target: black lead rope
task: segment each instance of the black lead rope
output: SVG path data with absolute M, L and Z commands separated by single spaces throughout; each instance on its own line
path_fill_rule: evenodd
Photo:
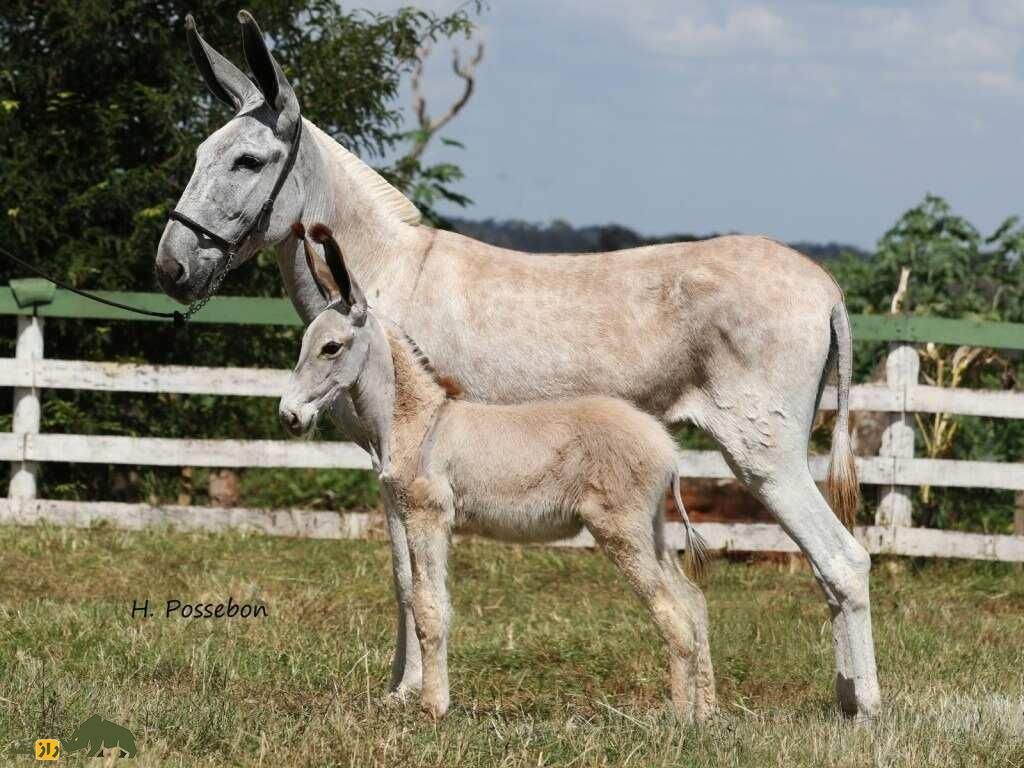
M 216 294 L 231 268 L 234 258 L 254 232 L 264 233 L 267 229 L 275 201 L 296 161 L 301 136 L 302 120 L 301 115 L 297 120 L 288 155 L 268 197 L 253 220 L 236 240 L 231 241 L 211 231 L 193 219 L 175 210 L 169 212 L 168 219 L 181 223 L 200 236 L 212 241 L 225 253 L 224 269 L 214 276 L 208 292 L 199 299 L 193 301 L 184 313 L 178 311 L 162 312 L 143 309 L 107 299 L 69 285 L 44 273 L 31 264 L 0 247 L 0 254 L 27 270 L 59 287 L 96 302 L 127 311 L 146 316 L 172 320 L 176 327 L 182 327 Z
M 186 319 L 186 315 L 178 311 L 166 312 L 161 312 L 142 309 L 104 298 L 83 290 L 74 287 L 60 280 L 54 278 L 44 273 L 34 266 L 0 247 L 0 254 L 23 268 L 63 289 L 74 293 L 96 302 L 142 315 L 172 320 L 177 327 L 184 326 Z

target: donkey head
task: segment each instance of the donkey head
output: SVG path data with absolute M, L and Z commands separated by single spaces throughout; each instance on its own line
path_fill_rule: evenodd
M 287 168 L 288 153 L 300 118 L 297 97 L 268 49 L 258 25 L 246 10 L 237 15 L 241 24 L 244 55 L 255 77 L 255 83 L 202 39 L 190 14 L 186 20 L 188 43 L 194 60 L 212 95 L 235 110 L 235 117 L 205 140 L 198 148 L 193 174 L 175 209 L 207 231 L 231 242 L 241 237 L 259 216 L 262 203 L 267 200 L 282 170 Z M 225 266 L 226 255 L 216 241 L 173 219 L 165 228 L 156 257 L 156 273 L 164 292 L 185 303 L 208 292 L 216 272 Z M 264 226 L 257 227 L 230 265 L 234 267 L 251 257 L 259 245 L 276 243 L 288 237 L 290 223 L 299 219 L 304 195 L 302 173 L 289 173 Z
M 346 267 L 341 251 L 330 230 L 324 224 L 317 224 L 310 228 L 310 240 L 323 244 L 325 259 L 321 260 L 307 239 L 302 223 L 294 223 L 293 228 L 294 235 L 304 243 L 308 267 L 322 295 L 329 303 L 307 328 L 303 337 L 299 360 L 290 378 L 279 407 L 279 416 L 283 426 L 296 436 L 309 434 L 322 412 L 353 387 L 367 363 L 371 350 L 382 337 L 380 326 L 370 317 L 365 297 Z

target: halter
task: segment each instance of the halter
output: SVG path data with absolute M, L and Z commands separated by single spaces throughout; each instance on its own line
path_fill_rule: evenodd
M 205 295 L 191 303 L 183 318 L 187 320 L 202 308 L 219 289 L 231 268 L 234 258 L 254 233 L 263 233 L 267 231 L 275 201 L 295 163 L 300 143 L 302 120 L 301 115 L 297 120 L 296 125 L 287 156 L 269 195 L 251 222 L 236 239 L 230 240 L 213 232 L 195 220 L 175 209 L 168 214 L 168 220 L 176 221 L 184 225 L 198 235 L 214 242 L 224 253 L 223 270 L 215 274 L 208 291 Z

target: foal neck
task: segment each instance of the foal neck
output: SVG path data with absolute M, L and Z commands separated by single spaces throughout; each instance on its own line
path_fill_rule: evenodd
M 418 464 L 421 444 L 438 411 L 447 398 L 446 391 L 436 380 L 427 360 L 411 340 L 395 325 L 386 330 L 390 348 L 394 373 L 394 410 L 390 441 L 395 471 L 414 471 Z
M 400 423 L 416 421 L 426 412 L 431 415 L 435 407 L 445 400 L 447 394 L 435 378 L 428 361 L 412 340 L 399 329 L 393 327 L 387 329 L 388 341 L 390 346 L 395 378 L 395 420 Z

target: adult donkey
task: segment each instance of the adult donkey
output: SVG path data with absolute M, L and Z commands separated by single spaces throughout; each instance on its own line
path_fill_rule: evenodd
M 831 610 L 839 706 L 849 715 L 867 719 L 880 709 L 869 605 L 869 556 L 823 499 L 810 474 L 807 456 L 809 433 L 828 371 L 838 363 L 838 414 L 834 430 L 829 485 L 838 516 L 850 521 L 859 497 L 848 433 L 848 396 L 851 374 L 851 335 L 842 293 L 824 269 L 789 248 L 767 238 L 739 236 L 597 254 L 539 255 L 515 252 L 421 225 L 417 208 L 366 165 L 301 116 L 297 99 L 250 14 L 241 12 L 243 46 L 255 83 L 201 39 L 191 18 L 186 22 L 190 50 L 209 89 L 237 115 L 200 145 L 194 172 L 162 237 L 155 268 L 165 292 L 182 302 L 197 300 L 216 288 L 223 273 L 239 265 L 261 246 L 274 245 L 286 289 L 303 320 L 310 322 L 326 304 L 306 268 L 302 244 L 291 235 L 291 223 L 323 221 L 335 231 L 353 272 L 377 312 L 394 320 L 416 340 L 440 374 L 457 379 L 468 398 L 497 403 L 603 394 L 624 398 L 671 424 L 689 420 L 716 439 L 735 474 L 767 507 L 808 557 Z M 393 665 L 392 692 L 400 697 L 420 686 L 421 668 L 411 609 L 409 556 L 402 521 L 386 498 L 398 605 L 398 644 Z M 333 413 L 355 440 L 372 452 L 374 447 L 343 408 Z

